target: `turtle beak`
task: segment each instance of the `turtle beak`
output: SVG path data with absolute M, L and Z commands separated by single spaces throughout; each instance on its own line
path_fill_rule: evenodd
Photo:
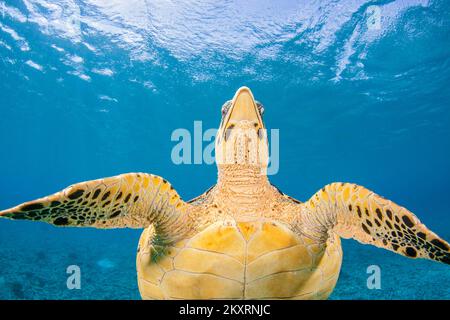
M 262 168 L 266 168 L 268 164 L 268 142 L 262 117 L 260 110 L 249 88 L 245 87 L 241 87 L 236 92 L 230 104 L 226 104 L 224 109 L 226 113 L 223 117 L 216 140 L 215 148 L 216 154 L 216 163 L 219 165 L 232 164 L 241 164 L 257 166 Z
M 241 87 L 236 92 L 232 101 L 230 110 L 229 110 L 224 122 L 224 128 L 225 130 L 231 126 L 233 126 L 242 121 L 253 122 L 255 129 L 260 129 L 264 128 L 262 117 L 259 111 L 252 93 L 248 87 Z

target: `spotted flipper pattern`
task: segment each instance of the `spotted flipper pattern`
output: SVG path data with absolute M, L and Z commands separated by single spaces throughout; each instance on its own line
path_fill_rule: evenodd
M 144 173 L 130 173 L 107 178 L 74 184 L 61 191 L 43 198 L 21 204 L 15 207 L 0 212 L 0 217 L 15 219 L 22 219 L 47 222 L 57 226 L 88 226 L 100 228 L 117 228 L 121 227 L 144 228 L 152 224 L 163 234 L 179 234 L 188 227 L 189 221 L 187 213 L 188 206 L 167 181 L 158 176 Z
M 431 231 L 412 213 L 406 209 L 384 198 L 361 186 L 348 183 L 333 183 L 326 186 L 315 194 L 310 200 L 302 205 L 302 219 L 305 230 L 313 236 L 319 237 L 327 234 L 328 230 L 333 230 L 340 236 L 344 238 L 352 238 L 362 243 L 374 245 L 400 254 L 412 258 L 424 258 L 450 264 L 450 246 L 447 242 Z

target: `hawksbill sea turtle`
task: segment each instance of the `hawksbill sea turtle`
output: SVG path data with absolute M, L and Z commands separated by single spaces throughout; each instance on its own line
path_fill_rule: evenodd
M 338 279 L 342 258 L 340 238 L 352 238 L 362 243 L 377 246 L 411 258 L 424 258 L 450 264 L 450 245 L 423 225 L 413 213 L 361 186 L 350 183 L 332 183 L 325 186 L 304 203 L 286 195 L 270 183 L 267 175 L 268 159 L 268 141 L 263 120 L 263 108 L 248 88 L 242 87 L 222 108 L 222 117 L 215 144 L 218 179 L 216 185 L 198 197 L 185 202 L 165 179 L 155 175 L 142 173 L 131 173 L 75 184 L 57 193 L 0 212 L 0 217 L 48 222 L 53 225 L 104 228 L 144 228 L 138 245 L 137 262 L 138 287 L 143 299 L 325 299 L 331 294 Z

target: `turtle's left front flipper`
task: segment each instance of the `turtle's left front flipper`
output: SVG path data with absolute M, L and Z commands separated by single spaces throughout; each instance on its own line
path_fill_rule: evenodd
M 0 217 L 15 219 L 23 219 L 47 222 L 59 226 L 88 226 L 100 228 L 118 228 L 123 227 L 144 228 L 153 223 L 160 234 L 170 237 L 181 236 L 189 226 L 189 219 L 188 214 L 189 205 L 185 203 L 167 181 L 158 176 L 142 173 L 130 173 L 117 176 L 75 184 L 59 192 L 49 196 L 22 204 L 10 209 L 0 211 Z
M 314 237 L 319 237 L 327 234 L 328 230 L 332 230 L 342 237 L 355 239 L 362 243 L 370 244 L 387 249 L 411 258 L 425 258 L 445 263 L 450 265 L 450 246 L 447 242 L 431 231 L 412 213 L 406 209 L 378 195 L 363 187 L 348 183 L 332 183 L 320 190 L 307 202 L 302 205 L 302 213 L 301 218 L 305 232 Z

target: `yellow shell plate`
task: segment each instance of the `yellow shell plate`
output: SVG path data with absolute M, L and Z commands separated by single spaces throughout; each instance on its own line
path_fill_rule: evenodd
M 153 232 L 151 228 L 145 230 L 141 236 L 137 258 L 138 283 L 142 298 L 147 299 L 321 299 L 327 298 L 334 288 L 340 271 L 342 255 L 339 237 L 334 236 L 325 244 L 319 245 L 310 239 L 296 235 L 286 225 L 273 221 L 260 220 L 256 221 L 218 221 L 194 236 L 169 247 L 160 247 L 152 243 Z

